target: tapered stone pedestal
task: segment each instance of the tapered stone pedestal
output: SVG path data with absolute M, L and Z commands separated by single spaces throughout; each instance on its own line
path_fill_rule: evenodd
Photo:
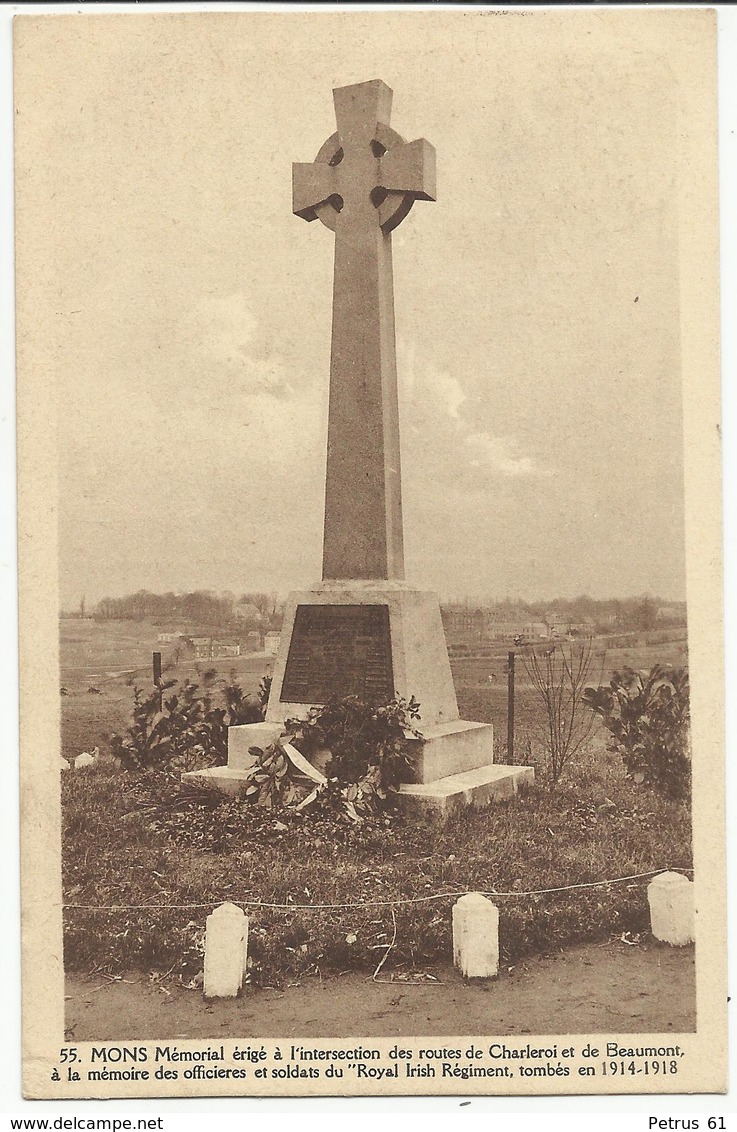
M 285 608 L 279 653 L 276 659 L 266 718 L 267 723 L 303 716 L 311 705 L 325 703 L 328 699 L 351 695 L 379 704 L 389 702 L 396 693 L 407 699 L 414 697 L 420 705 L 422 731 L 458 722 L 458 709 L 437 596 L 397 580 L 369 581 L 324 581 L 310 590 L 290 594 Z

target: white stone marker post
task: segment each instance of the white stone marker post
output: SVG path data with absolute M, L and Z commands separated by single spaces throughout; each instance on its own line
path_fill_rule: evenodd
M 452 918 L 454 962 L 465 978 L 489 978 L 498 975 L 499 959 L 499 909 L 479 892 L 463 895 L 453 907 Z
M 648 886 L 647 892 L 650 910 L 651 930 L 654 937 L 675 946 L 683 946 L 693 942 L 695 938 L 695 919 L 693 883 L 682 874 L 669 871 L 657 875 Z
M 206 926 L 203 994 L 206 998 L 227 997 L 237 996 L 242 986 L 247 964 L 248 919 L 242 909 L 227 902 L 220 905 L 207 917 Z

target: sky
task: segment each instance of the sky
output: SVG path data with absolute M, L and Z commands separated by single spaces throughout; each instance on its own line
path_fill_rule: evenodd
M 489 13 L 203 14 L 29 19 L 17 34 L 22 185 L 18 208 L 35 216 L 18 247 L 38 267 L 29 273 L 38 312 L 36 347 L 57 403 L 60 598 L 65 608 L 137 590 L 286 590 L 312 584 L 320 575 L 334 237 L 291 214 L 291 162 L 311 160 L 334 127 L 332 87 L 380 77 L 395 90 L 391 125 L 408 140 L 424 135 L 437 149 L 438 200 L 418 203 L 393 237 L 407 579 L 447 597 L 546 599 L 579 595 L 685 597 L 678 213 L 679 87 L 661 27 L 640 21 L 657 13 L 525 11 L 495 17 Z

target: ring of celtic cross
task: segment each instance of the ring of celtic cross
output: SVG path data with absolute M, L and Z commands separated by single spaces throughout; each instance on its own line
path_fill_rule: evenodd
M 386 188 L 381 182 L 380 169 L 380 159 L 396 145 L 406 145 L 404 139 L 391 127 L 378 125 L 375 136 L 370 145 L 371 150 L 376 160 L 377 174 L 377 184 L 370 189 L 369 196 L 376 211 L 380 227 L 386 232 L 391 231 L 399 225 L 412 208 L 417 195 L 410 192 L 397 191 Z M 343 209 L 344 201 L 340 194 L 336 192 L 325 203 L 315 208 L 319 221 L 335 232 L 337 215 Z M 327 139 L 316 156 L 316 162 L 324 162 L 333 167 L 337 166 L 343 161 L 344 154 L 337 131 Z

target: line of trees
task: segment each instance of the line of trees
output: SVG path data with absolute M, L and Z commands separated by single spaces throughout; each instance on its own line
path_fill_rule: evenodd
M 574 623 L 589 620 L 597 626 L 613 631 L 618 628 L 644 631 L 669 625 L 686 624 L 686 603 L 666 602 L 646 594 L 630 598 L 598 600 L 585 595 L 571 599 L 557 598 L 553 600 L 531 602 L 507 600 L 494 602 L 480 599 L 469 599 L 455 603 L 445 603 L 445 608 L 455 608 L 482 609 L 491 613 L 500 621 L 528 620 L 532 622 L 543 621 L 554 613 L 557 619 Z
M 99 620 L 150 620 L 156 622 L 174 622 L 184 624 L 194 624 L 201 627 L 211 626 L 220 628 L 240 624 L 239 608 L 253 607 L 256 612 L 254 620 L 260 619 L 265 628 L 278 612 L 276 595 L 264 593 L 247 593 L 237 597 L 234 593 L 218 594 L 212 591 L 202 590 L 185 593 L 170 592 L 158 594 L 145 590 L 140 590 L 133 594 L 117 598 L 105 598 L 99 602 L 93 614 Z

